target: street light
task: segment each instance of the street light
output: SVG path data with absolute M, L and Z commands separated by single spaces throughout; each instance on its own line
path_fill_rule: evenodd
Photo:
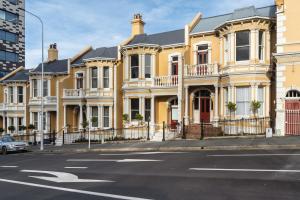
M 44 25 L 42 19 L 38 16 L 31 12 L 24 9 L 21 9 L 25 12 L 36 18 L 41 24 L 42 31 L 41 35 L 42 43 L 42 64 L 41 81 L 41 107 L 40 124 L 41 141 L 40 150 L 43 151 L 44 149 L 44 138 L 43 129 L 44 111 L 44 103 L 43 99 L 44 93 L 43 95 L 44 89 Z

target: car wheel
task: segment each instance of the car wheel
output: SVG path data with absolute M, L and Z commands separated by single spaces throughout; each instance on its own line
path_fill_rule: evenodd
M 2 154 L 5 155 L 7 154 L 7 148 L 6 147 L 2 147 Z

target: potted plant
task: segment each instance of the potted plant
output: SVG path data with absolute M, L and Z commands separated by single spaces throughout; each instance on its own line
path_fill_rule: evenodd
M 25 131 L 27 127 L 23 125 L 19 127 L 20 132 L 21 131 Z
M 258 111 L 261 107 L 261 103 L 258 101 L 255 100 L 251 102 L 251 108 L 255 118 L 257 117 Z
M 0 134 L 2 135 L 4 131 L 4 129 L 2 128 L 0 128 Z
M 136 114 L 135 119 L 138 120 L 139 124 L 137 125 L 141 125 L 142 124 L 143 116 L 140 114 Z
M 234 112 L 238 109 L 237 108 L 236 104 L 232 102 L 228 102 L 227 107 L 230 113 L 230 121 L 232 118 L 232 113 L 236 113 Z
M 123 122 L 123 126 L 126 127 L 128 126 L 129 116 L 128 114 L 123 114 L 122 116 Z
M 29 128 L 27 129 L 31 131 L 30 132 L 35 129 L 35 126 L 33 124 L 29 124 L 27 128 Z
M 12 134 L 15 130 L 15 126 L 9 126 L 8 129 Z

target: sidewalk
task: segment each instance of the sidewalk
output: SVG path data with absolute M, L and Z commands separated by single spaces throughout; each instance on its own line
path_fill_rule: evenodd
M 160 142 L 141 141 L 119 142 L 100 144 L 91 144 L 91 149 L 88 149 L 88 144 L 77 144 L 65 145 L 60 147 L 56 146 L 48 145 L 45 146 L 45 152 L 55 152 L 59 153 L 70 152 L 118 152 L 141 151 L 190 151 L 213 150 L 237 150 L 260 149 L 300 149 L 300 137 L 289 137 L 275 137 L 267 139 L 262 137 L 250 138 L 211 138 L 203 140 L 180 140 Z M 34 146 L 36 147 L 32 147 L 32 151 L 39 152 L 39 146 Z

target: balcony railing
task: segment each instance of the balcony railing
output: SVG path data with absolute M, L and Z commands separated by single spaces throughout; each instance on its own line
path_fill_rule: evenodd
M 1 103 L 0 106 L 0 110 L 3 111 L 24 111 L 25 109 L 25 105 L 11 104 L 5 103 Z
M 82 98 L 86 95 L 85 94 L 83 89 L 64 89 L 64 93 L 63 93 L 65 98 L 69 98 L 67 97 L 74 98 Z
M 212 75 L 216 75 L 218 72 L 218 65 L 216 64 L 198 64 L 196 65 L 186 65 L 185 68 L 185 75 L 189 77 L 203 77 Z
M 164 76 L 154 77 L 154 81 L 153 86 L 156 87 L 173 87 L 178 85 L 178 75 L 171 75 L 169 76 Z

